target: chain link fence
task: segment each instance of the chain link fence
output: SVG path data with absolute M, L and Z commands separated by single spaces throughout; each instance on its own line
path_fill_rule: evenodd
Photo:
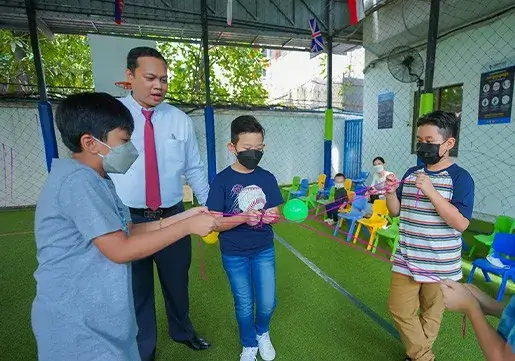
M 499 214 L 515 216 L 515 194 L 510 186 L 515 176 L 515 126 L 512 107 L 514 74 L 510 68 L 501 74 L 507 78 L 492 79 L 486 91 L 483 73 L 515 65 L 515 7 L 513 1 L 495 0 L 488 2 L 473 0 L 465 2 L 441 1 L 439 32 L 434 70 L 435 108 L 457 113 L 461 120 L 456 153 L 450 153 L 456 157 L 456 162 L 470 172 L 475 181 L 475 218 L 491 221 Z M 417 74 L 423 79 L 426 63 L 427 36 L 430 2 L 418 0 L 393 1 L 364 20 L 364 44 L 366 51 L 366 59 L 364 92 L 363 167 L 370 167 L 375 156 L 384 156 L 389 170 L 401 175 L 410 167 L 416 165 L 416 157 L 414 153 L 415 125 L 418 113 L 418 92 Z M 480 124 L 481 113 L 488 113 L 494 118 L 508 118 L 509 123 Z M 390 99 L 393 95 L 393 117 L 389 117 L 388 107 L 379 97 Z M 411 76 L 407 65 L 411 64 Z M 485 107 L 485 97 L 488 101 Z
M 234 162 L 234 157 L 226 148 L 230 140 L 230 124 L 237 116 L 251 113 L 261 122 L 265 129 L 266 152 L 261 165 L 273 173 L 281 184 L 289 184 L 294 176 L 300 176 L 314 182 L 323 171 L 324 153 L 324 113 L 314 111 L 262 110 L 215 109 L 215 120 L 217 171 L 220 171 Z M 0 196 L 0 207 L 16 207 L 31 206 L 35 204 L 42 186 L 47 176 L 44 148 L 36 102 L 0 101 L 0 145 L 2 153 L 2 166 L 0 170 L 0 177 L 2 181 Z M 343 142 L 344 122 L 348 119 L 355 119 L 359 116 L 341 113 L 334 113 L 334 135 L 332 168 L 333 174 L 342 170 L 343 160 Z M 193 122 L 203 163 L 207 165 L 206 135 L 203 111 L 193 110 L 186 108 Z M 59 157 L 70 157 L 71 154 L 61 141 L 59 133 L 56 128 Z

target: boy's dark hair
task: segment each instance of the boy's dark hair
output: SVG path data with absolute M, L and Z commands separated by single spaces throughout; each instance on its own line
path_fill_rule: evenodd
M 374 158 L 372 162 L 372 164 L 377 160 L 378 160 L 384 164 L 386 163 L 383 157 L 379 156 L 378 156 Z
M 151 57 L 156 58 L 162 60 L 166 64 L 167 64 L 166 60 L 161 53 L 157 50 L 153 48 L 149 47 L 135 47 L 130 50 L 127 56 L 127 69 L 129 69 L 133 74 L 138 66 L 138 62 L 137 62 L 140 57 Z
M 251 115 L 244 115 L 238 117 L 232 121 L 231 126 L 231 141 L 235 146 L 239 139 L 239 135 L 245 133 L 261 133 L 264 139 L 265 134 L 265 130 L 255 117 Z
M 105 142 L 107 139 L 107 134 L 111 131 L 118 128 L 126 131 L 131 135 L 134 129 L 134 122 L 131 113 L 122 103 L 112 96 L 106 93 L 95 93 L 90 92 L 71 95 L 59 103 L 56 112 L 56 123 L 61 135 L 63 143 L 74 153 L 78 153 L 82 151 L 81 143 L 81 137 L 86 134 L 90 134 L 96 138 Z
M 451 137 L 456 138 L 458 133 L 459 123 L 459 119 L 454 113 L 438 110 L 421 117 L 417 122 L 417 127 L 425 125 L 434 125 L 438 127 L 440 135 L 446 140 Z
M 339 177 L 343 177 L 345 179 L 346 178 L 344 174 L 342 173 L 338 173 L 336 174 L 335 174 L 334 178 Z

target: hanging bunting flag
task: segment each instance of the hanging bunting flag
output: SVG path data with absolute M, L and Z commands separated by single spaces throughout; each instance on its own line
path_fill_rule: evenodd
M 365 16 L 364 5 L 364 1 L 362 0 L 348 0 L 348 9 L 350 17 L 349 24 L 352 25 L 350 26 L 355 25 L 361 21 Z
M 311 31 L 312 35 L 311 48 L 310 52 L 311 54 L 311 58 L 315 57 L 320 54 L 324 50 L 323 37 L 320 31 L 318 23 L 316 19 L 317 18 L 314 18 L 309 20 L 309 24 Z
M 122 15 L 124 4 L 124 0 L 114 0 L 114 13 L 115 21 L 117 24 L 121 24 L 122 22 Z
M 232 26 L 233 14 L 232 6 L 233 0 L 227 0 L 227 24 L 228 26 Z

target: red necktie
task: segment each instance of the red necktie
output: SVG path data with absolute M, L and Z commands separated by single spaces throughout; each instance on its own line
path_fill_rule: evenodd
M 144 139 L 145 165 L 146 198 L 146 204 L 148 208 L 154 211 L 161 206 L 161 200 L 158 167 L 155 143 L 153 126 L 151 119 L 154 111 L 142 109 L 142 112 L 145 118 Z

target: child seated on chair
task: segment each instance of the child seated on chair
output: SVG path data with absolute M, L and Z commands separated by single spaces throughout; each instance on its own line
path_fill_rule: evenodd
M 327 218 L 323 221 L 327 223 L 327 224 L 332 225 L 338 220 L 338 213 L 342 208 L 346 206 L 348 198 L 347 191 L 344 187 L 345 177 L 343 173 L 337 173 L 334 178 L 334 185 L 335 189 L 334 202 L 326 205 Z

